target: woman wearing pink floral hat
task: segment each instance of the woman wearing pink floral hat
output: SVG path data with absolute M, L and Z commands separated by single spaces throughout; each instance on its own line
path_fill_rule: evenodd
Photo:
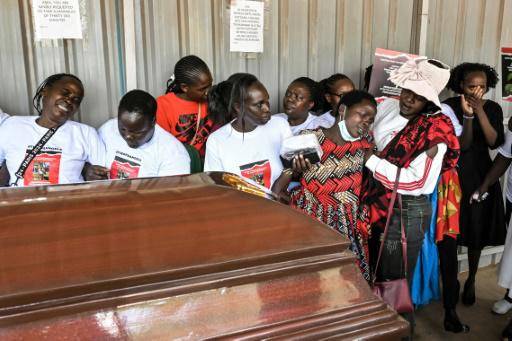
M 373 175 L 368 177 L 362 200 L 370 211 L 369 221 L 374 239 L 378 241 L 387 224 L 389 210 L 388 232 L 383 245 L 376 277 L 379 282 L 406 278 L 410 287 L 416 263 L 422 244 L 425 230 L 430 223 L 431 207 L 428 195 L 437 189 L 437 182 L 441 173 L 456 177 L 455 167 L 459 156 L 459 144 L 449 118 L 441 113 L 441 105 L 438 95 L 444 88 L 450 77 L 449 67 L 438 61 L 421 57 L 407 62 L 401 67 L 391 73 L 390 80 L 402 89 L 400 99 L 387 99 L 379 105 L 374 124 L 374 135 L 378 153 L 368 153 L 365 166 Z M 402 253 L 401 229 L 403 225 L 407 243 L 405 258 Z M 415 323 L 412 312 L 403 314 L 411 323 L 411 331 Z M 398 194 L 394 206 L 392 202 L 393 192 Z M 372 257 L 376 257 L 375 251 Z

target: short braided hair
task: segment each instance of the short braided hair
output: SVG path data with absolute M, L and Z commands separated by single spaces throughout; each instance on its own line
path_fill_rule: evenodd
M 329 94 L 333 94 L 334 89 L 333 88 L 334 86 L 338 81 L 345 80 L 349 81 L 354 87 L 355 89 L 355 86 L 353 82 L 349 77 L 344 74 L 338 73 L 336 73 L 320 81 L 320 85 L 323 93 L 322 95 Z M 323 111 L 325 112 L 331 110 L 331 105 L 326 101 L 324 101 L 323 106 Z
M 184 83 L 190 85 L 195 83 L 202 74 L 211 74 L 211 73 L 206 63 L 200 58 L 194 55 L 189 55 L 180 59 L 175 65 L 174 70 L 174 75 L 167 82 L 166 94 L 171 92 L 176 93 L 182 93 L 180 85 Z
M 43 91 L 47 88 L 52 86 L 58 81 L 66 77 L 74 78 L 81 86 L 83 91 L 84 89 L 82 81 L 76 76 L 72 74 L 64 73 L 59 73 L 50 76 L 45 79 L 38 87 L 32 101 L 33 106 L 40 116 L 42 113 L 42 105 Z

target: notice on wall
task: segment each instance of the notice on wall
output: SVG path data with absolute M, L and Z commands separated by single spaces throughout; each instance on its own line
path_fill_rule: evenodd
M 419 56 L 411 54 L 379 48 L 376 49 L 372 73 L 369 88 L 369 92 L 377 98 L 382 100 L 387 97 L 399 97 L 402 89 L 394 85 L 389 79 L 390 73 L 394 70 L 399 68 L 406 62 L 411 59 L 417 58 Z
M 34 21 L 35 40 L 48 39 L 82 39 L 82 34 L 79 7 L 79 0 L 32 0 L 32 10 Z
M 264 17 L 264 3 L 260 1 L 236 0 L 231 1 L 230 22 L 230 52 L 263 52 L 263 39 Z
M 508 102 L 512 102 L 512 47 L 502 47 L 501 51 L 502 61 L 502 76 L 501 80 L 502 82 L 502 100 Z

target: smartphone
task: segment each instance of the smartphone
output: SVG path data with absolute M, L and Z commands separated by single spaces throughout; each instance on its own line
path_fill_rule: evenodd
M 292 158 L 288 159 L 281 157 L 283 156 L 280 157 L 284 168 L 292 168 L 292 164 L 293 158 L 294 157 L 302 152 L 304 159 L 307 159 L 312 165 L 317 163 L 320 162 L 320 158 L 317 152 L 313 150 L 307 150 L 305 151 L 297 151 Z

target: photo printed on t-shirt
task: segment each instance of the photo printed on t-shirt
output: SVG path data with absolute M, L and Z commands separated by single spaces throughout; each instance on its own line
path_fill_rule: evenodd
M 50 147 L 43 147 L 41 151 L 36 155 L 27 168 L 24 175 L 24 186 L 37 185 L 59 184 L 59 177 L 60 163 L 62 152 L 62 148 Z M 31 152 L 34 146 L 29 146 L 26 151 L 27 154 Z
M 139 158 L 120 151 L 116 151 L 116 154 L 110 168 L 110 179 L 128 179 L 137 178 L 139 173 L 142 162 L 143 161 Z

